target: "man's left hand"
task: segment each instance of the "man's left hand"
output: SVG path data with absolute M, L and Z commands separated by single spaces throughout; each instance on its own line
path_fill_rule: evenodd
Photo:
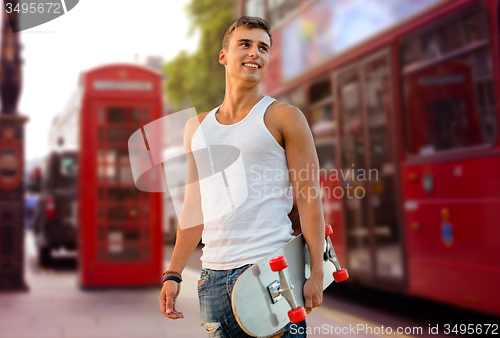
M 318 307 L 322 304 L 323 294 L 323 278 L 320 276 L 311 276 L 305 283 L 303 289 L 303 293 L 305 300 L 305 306 L 306 314 L 309 314 L 314 307 Z

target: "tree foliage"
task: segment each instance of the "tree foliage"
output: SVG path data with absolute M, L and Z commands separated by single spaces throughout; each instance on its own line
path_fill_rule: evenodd
M 191 22 L 190 35 L 196 31 L 200 31 L 200 41 L 197 51 L 189 56 L 185 51 L 181 51 L 176 57 L 164 65 L 164 70 L 167 76 L 165 89 L 169 103 L 176 108 L 182 108 L 188 106 L 194 106 L 198 113 L 208 111 L 221 103 L 224 96 L 225 86 L 225 69 L 218 61 L 218 57 L 221 47 L 222 35 L 234 18 L 234 0 L 191 0 L 186 9 Z

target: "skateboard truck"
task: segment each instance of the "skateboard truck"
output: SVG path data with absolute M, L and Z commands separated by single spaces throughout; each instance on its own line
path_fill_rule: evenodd
M 285 257 L 281 255 L 274 258 L 269 261 L 270 266 L 272 271 L 278 271 L 279 275 L 279 282 L 275 281 L 267 287 L 270 293 L 273 303 L 275 303 L 281 299 L 282 297 L 286 299 L 292 309 L 288 311 L 288 317 L 292 323 L 298 323 L 306 318 L 306 313 L 304 307 L 300 306 L 297 306 L 295 299 L 291 291 L 294 286 L 289 283 L 283 270 L 288 266 L 288 264 Z
M 280 283 L 277 281 L 275 281 L 272 283 L 267 287 L 270 293 L 272 300 L 273 304 L 277 303 L 277 302 L 283 298 L 283 297 L 279 292 Z M 293 289 L 293 284 L 290 284 L 290 289 Z
M 336 270 L 333 274 L 334 280 L 337 282 L 341 282 L 347 280 L 349 277 L 348 273 L 346 269 L 341 267 L 338 261 L 337 256 L 334 250 L 330 237 L 333 233 L 333 229 L 332 229 L 331 225 L 327 224 L 326 223 L 325 228 L 326 248 L 324 254 L 324 260 L 328 260 L 334 264 Z

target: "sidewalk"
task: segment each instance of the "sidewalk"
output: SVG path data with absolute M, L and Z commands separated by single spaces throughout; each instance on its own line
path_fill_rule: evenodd
M 24 337 L 35 338 L 83 337 L 87 338 L 150 337 L 206 337 L 205 329 L 200 325 L 200 315 L 196 289 L 199 273 L 189 270 L 183 273 L 183 288 L 178 301 L 185 316 L 182 320 L 169 320 L 161 314 L 158 303 L 159 288 L 134 289 L 82 290 L 77 286 L 77 272 L 70 271 L 39 270 L 36 265 L 36 255 L 31 236 L 28 234 L 25 248 L 26 256 L 26 267 L 25 278 L 30 290 L 24 293 L 0 293 L 0 338 L 20 338 Z

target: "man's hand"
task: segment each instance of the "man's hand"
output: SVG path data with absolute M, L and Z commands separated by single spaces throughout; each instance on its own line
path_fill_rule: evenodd
M 323 278 L 320 276 L 311 276 L 305 283 L 303 289 L 303 293 L 305 300 L 305 306 L 306 314 L 309 314 L 311 312 L 312 308 L 320 306 L 322 304 L 323 294 Z
M 162 314 L 167 317 L 171 319 L 178 319 L 183 318 L 183 314 L 175 309 L 176 300 L 180 292 L 181 288 L 181 284 L 171 280 L 168 280 L 163 283 L 163 285 L 159 299 L 160 306 Z

